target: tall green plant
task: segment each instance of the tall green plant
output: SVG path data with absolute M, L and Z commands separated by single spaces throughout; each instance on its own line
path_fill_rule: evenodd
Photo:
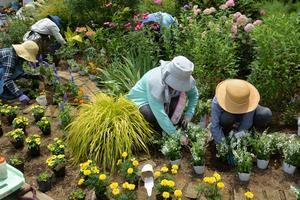
M 89 158 L 94 160 L 105 169 L 113 171 L 115 170 L 115 164 L 119 158 L 120 155 L 125 151 L 130 154 L 134 151 L 142 150 L 148 153 L 147 143 L 149 143 L 154 134 L 136 106 L 130 101 L 123 97 L 115 98 L 102 93 L 92 97 L 92 103 L 82 105 L 77 116 L 68 128 L 69 132 L 67 142 L 75 161 L 78 162 L 85 160 Z
M 178 13 L 176 9 L 176 1 L 172 0 L 164 0 L 159 4 L 156 3 L 152 0 L 143 0 L 139 5 L 139 11 L 142 12 L 151 12 L 149 13 L 158 12 L 165 12 L 170 14 L 174 16 L 175 15 Z

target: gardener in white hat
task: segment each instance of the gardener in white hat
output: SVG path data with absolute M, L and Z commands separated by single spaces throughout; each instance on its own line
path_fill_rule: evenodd
M 198 91 L 195 85 L 195 81 L 192 75 L 194 64 L 184 56 L 177 56 L 171 61 L 160 61 L 160 66 L 148 71 L 136 84 L 130 91 L 127 98 L 132 100 L 139 108 L 140 111 L 148 122 L 158 131 L 162 130 L 168 134 L 173 134 L 177 131 L 175 125 L 179 124 L 181 119 L 181 124 L 184 128 L 191 121 L 198 101 Z M 187 103 L 187 108 L 184 114 L 184 110 Z
M 246 135 L 247 130 L 253 127 L 261 128 L 265 128 L 267 124 L 271 121 L 272 117 L 272 113 L 270 109 L 259 105 L 260 97 L 258 90 L 254 86 L 248 82 L 243 80 L 237 79 L 230 79 L 220 82 L 216 89 L 216 94 L 212 102 L 212 106 L 211 115 L 212 119 L 211 130 L 212 135 L 216 143 L 220 143 L 224 137 L 228 135 L 230 131 L 234 131 L 236 137 L 242 137 Z
M 25 73 L 23 69 L 22 64 L 24 60 L 31 62 L 37 62 L 36 57 L 38 53 L 39 49 L 38 45 L 32 41 L 28 41 L 21 44 L 16 45 L 12 45 L 12 47 L 8 48 L 0 49 L 0 95 L 1 99 L 5 99 L 6 100 L 18 98 L 23 103 L 29 102 L 29 98 L 18 88 L 14 81 L 15 80 L 20 78 L 33 79 L 42 79 L 41 75 L 33 75 Z

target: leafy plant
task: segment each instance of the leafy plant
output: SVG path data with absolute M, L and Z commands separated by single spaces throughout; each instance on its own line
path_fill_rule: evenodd
M 250 142 L 257 158 L 257 159 L 264 160 L 269 160 L 271 155 L 273 154 L 275 150 L 273 144 L 273 139 L 272 135 L 267 135 L 265 130 L 265 132 L 261 135 L 259 133 L 254 136 L 254 137 L 250 139 Z
M 19 143 L 19 142 L 22 143 L 24 142 L 25 136 L 24 132 L 21 128 L 17 128 L 19 129 L 16 129 L 7 133 L 7 135 L 13 143 L 14 142 Z
M 191 152 L 192 158 L 192 162 L 194 166 L 203 166 L 205 161 L 205 148 L 206 148 L 205 144 L 206 138 L 204 137 L 200 138 L 197 138 L 199 139 L 195 142 L 192 142 L 192 146 L 190 150 Z
M 174 177 L 168 172 L 170 172 L 169 168 L 165 166 L 163 166 L 160 170 L 160 171 L 155 172 L 156 179 L 155 180 L 155 187 L 156 191 L 162 196 L 166 191 L 169 195 L 172 193 L 173 193 L 174 189 L 176 182 L 175 184 Z
M 68 200 L 84 200 L 86 196 L 86 194 L 82 189 L 78 189 L 76 190 L 71 192 L 68 197 Z
M 51 130 L 51 125 L 49 121 L 46 117 L 42 117 L 40 121 L 37 122 L 37 125 L 42 132 L 45 133 L 45 134 L 50 132 Z
M 54 155 L 57 155 L 64 154 L 64 151 L 65 147 L 64 143 L 61 139 L 57 138 L 54 138 L 54 143 L 48 145 L 47 147 L 50 152 Z
M 165 12 L 170 14 L 174 16 L 177 14 L 176 5 L 176 1 L 170 0 L 162 0 L 160 4 L 156 3 L 152 0 L 144 0 L 143 2 L 139 4 L 139 11 L 143 13 L 146 12 L 152 13 L 157 12 Z
M 71 123 L 72 118 L 70 113 L 71 111 L 71 106 L 67 103 L 61 102 L 60 107 L 59 117 L 60 123 L 61 128 L 64 129 Z
M 16 117 L 13 121 L 13 128 L 16 129 L 20 128 L 24 130 L 29 124 L 28 120 L 29 122 L 28 118 L 27 118 L 23 116 L 18 116 L 20 117 Z
M 221 176 L 219 173 L 215 172 L 212 177 L 204 177 L 203 179 L 203 183 L 200 184 L 197 188 L 201 195 L 202 196 L 209 200 L 221 200 L 221 191 L 225 186 L 223 182 L 221 180 Z
M 122 160 L 120 166 L 120 170 L 119 170 L 121 175 L 122 175 L 124 179 L 130 183 L 135 183 L 138 181 L 139 173 L 138 168 L 139 162 L 134 158 L 133 158 L 126 156 L 127 154 L 127 152 L 123 152 L 122 155 Z
M 60 165 L 64 165 L 66 162 L 66 160 L 65 155 L 61 154 L 57 155 L 53 155 L 46 160 L 46 162 L 47 166 L 51 169 L 55 169 L 56 167 Z
M 251 153 L 247 151 L 246 147 L 243 147 L 241 146 L 235 150 L 233 150 L 233 154 L 235 158 L 237 167 L 237 171 L 241 173 L 250 173 L 252 168 L 252 155 Z
M 108 196 L 116 200 L 133 200 L 137 199 L 136 194 L 134 191 L 136 187 L 136 185 L 135 184 L 131 184 L 127 182 L 124 182 L 122 185 L 122 190 L 119 189 L 119 185 L 117 188 L 116 185 L 117 184 L 112 183 L 108 189 Z
M 5 115 L 6 116 L 16 116 L 18 108 L 17 106 L 12 106 L 4 104 L 4 105 L 1 106 L 1 111 L 0 109 L 1 114 Z
M 211 111 L 211 104 L 212 100 L 210 99 L 209 98 L 206 102 L 202 100 L 200 100 L 198 101 L 198 105 L 197 105 L 195 113 L 195 117 L 199 118 L 205 115 L 205 114 L 209 115 Z
M 9 163 L 14 166 L 19 165 L 23 163 L 23 161 L 17 157 L 12 157 L 9 159 Z
M 41 137 L 39 135 L 35 134 L 33 134 L 26 138 L 26 141 L 25 139 L 27 146 L 28 144 L 28 150 L 39 150 L 41 142 Z
M 284 160 L 287 164 L 295 166 L 298 166 L 300 163 L 300 140 L 295 138 L 290 138 L 284 145 L 283 150 L 283 154 Z
M 36 105 L 32 107 L 31 110 L 33 117 L 34 115 L 35 121 L 38 121 L 44 116 L 45 112 L 45 108 L 42 106 Z
M 172 161 L 176 160 L 181 158 L 181 148 L 180 139 L 179 141 L 178 137 L 174 136 L 173 137 L 169 137 L 165 138 L 165 140 L 162 146 L 161 151 L 164 156 L 168 159 Z
M 43 172 L 39 174 L 37 178 L 37 181 L 42 182 L 48 182 L 52 177 L 52 175 L 46 172 Z
M 135 105 L 124 97 L 115 98 L 101 93 L 100 94 L 93 96 L 90 104 L 83 104 L 80 108 L 78 114 L 68 127 L 68 132 L 67 143 L 74 157 L 77 162 L 88 157 L 92 157 L 100 165 L 105 169 L 115 170 L 115 164 L 117 161 L 120 154 L 125 151 L 131 154 L 133 150 L 143 150 L 148 152 L 147 145 L 155 135 Z

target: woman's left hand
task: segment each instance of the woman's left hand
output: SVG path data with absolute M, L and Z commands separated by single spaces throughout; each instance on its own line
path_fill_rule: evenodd
M 189 117 L 185 116 L 184 117 L 181 123 L 182 128 L 186 130 L 188 126 L 188 124 L 191 120 Z

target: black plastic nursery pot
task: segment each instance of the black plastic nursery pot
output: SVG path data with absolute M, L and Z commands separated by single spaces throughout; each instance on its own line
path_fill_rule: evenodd
M 42 134 L 46 136 L 46 135 L 50 135 L 51 133 L 51 129 L 49 128 L 50 129 L 42 130 Z
M 36 157 L 40 155 L 40 148 L 38 147 L 36 148 L 34 148 L 28 149 L 28 152 L 31 157 Z
M 17 164 L 11 165 L 14 167 L 23 173 L 24 173 L 24 163 L 23 162 L 19 164 Z
M 64 177 L 65 175 L 65 165 L 59 165 L 61 166 L 57 166 L 57 167 L 53 169 L 53 171 L 55 175 L 55 177 Z
M 99 193 L 95 192 L 96 200 L 109 200 L 109 198 L 103 193 Z
M 11 144 L 15 147 L 13 148 L 20 149 L 24 147 L 24 141 L 11 141 Z
M 16 118 L 16 115 L 8 115 L 5 117 L 5 121 L 7 125 L 12 125 L 13 120 Z
M 45 115 L 43 113 L 41 114 L 37 114 L 33 115 L 35 120 L 35 122 L 37 122 L 41 120 L 41 118 Z
M 46 181 L 38 181 L 37 179 L 38 189 L 42 192 L 46 192 L 50 190 L 51 188 L 51 179 L 50 179 Z

